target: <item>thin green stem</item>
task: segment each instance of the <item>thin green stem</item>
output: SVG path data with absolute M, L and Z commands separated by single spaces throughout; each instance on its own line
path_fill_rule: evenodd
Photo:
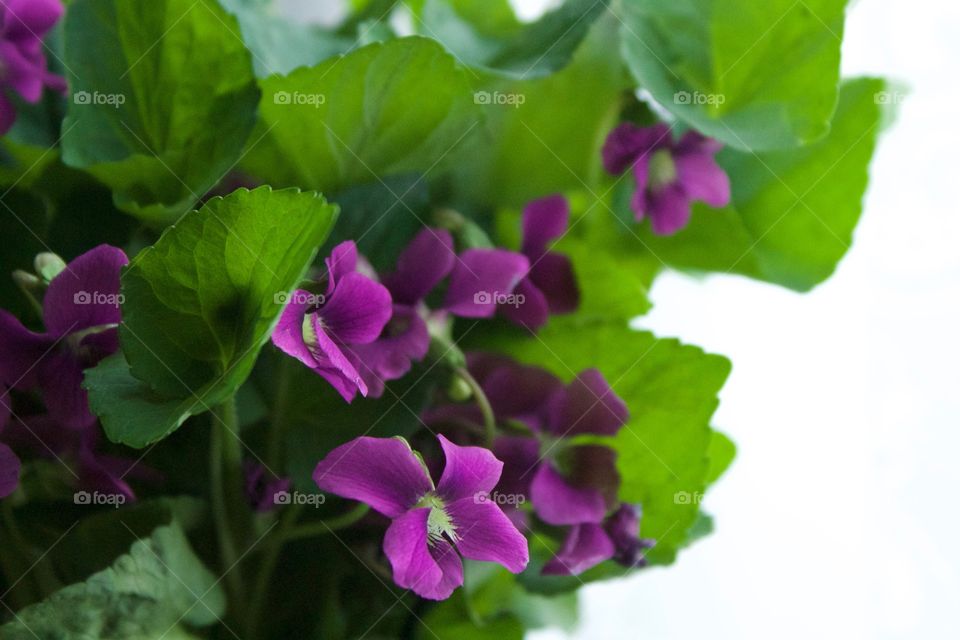
M 242 495 L 242 457 L 241 444 L 237 432 L 238 424 L 235 399 L 231 397 L 214 411 L 210 450 L 211 499 L 220 551 L 222 568 L 232 602 L 239 602 L 243 581 L 239 563 L 238 542 L 241 538 L 243 529 L 239 520 L 247 515 Z
M 280 461 L 283 438 L 286 422 L 286 406 L 289 398 L 291 381 L 293 369 L 293 363 L 292 359 L 284 357 L 279 364 L 279 370 L 276 390 L 272 409 L 273 417 L 270 427 L 266 462 L 268 469 L 276 468 Z
M 348 527 L 362 519 L 369 511 L 369 506 L 361 503 L 346 513 L 338 517 L 318 521 L 290 528 L 284 535 L 282 542 L 286 543 L 291 541 L 323 535 Z
M 467 383 L 471 390 L 483 417 L 486 437 L 486 442 L 488 447 L 492 447 L 496 436 L 496 421 L 493 410 L 481 386 L 465 367 L 460 367 L 456 369 L 456 373 Z

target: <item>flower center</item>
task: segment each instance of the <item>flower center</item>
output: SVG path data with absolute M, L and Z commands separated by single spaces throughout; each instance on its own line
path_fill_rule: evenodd
M 442 499 L 433 492 L 424 495 L 415 506 L 415 508 L 429 508 L 430 512 L 428 516 L 427 526 L 428 530 L 428 543 L 434 544 L 445 537 L 453 542 L 457 541 L 456 527 L 446 510 L 445 505 Z
M 676 164 L 669 149 L 661 149 L 654 152 L 650 157 L 648 170 L 649 180 L 649 185 L 652 190 L 656 191 L 676 181 L 677 175 Z

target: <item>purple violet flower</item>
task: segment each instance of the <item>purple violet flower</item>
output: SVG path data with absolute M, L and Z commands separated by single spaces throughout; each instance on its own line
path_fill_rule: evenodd
M 41 97 L 45 86 L 60 92 L 66 91 L 65 79 L 48 72 L 42 39 L 63 14 L 63 6 L 59 0 L 4 0 L 0 5 L 0 135 L 6 133 L 12 126 L 16 118 L 15 106 L 8 96 L 8 88 L 30 103 L 37 103 Z
M 7 497 L 14 492 L 19 482 L 19 475 L 21 466 L 19 458 L 16 455 L 6 444 L 0 443 L 0 499 Z
M 265 513 L 273 510 L 278 506 L 277 494 L 288 493 L 292 485 L 292 479 L 285 477 L 268 477 L 268 471 L 264 465 L 247 459 L 243 466 L 245 495 L 252 508 L 259 513 Z
M 713 207 L 722 207 L 728 204 L 731 196 L 729 178 L 713 157 L 722 147 L 721 143 L 692 130 L 684 134 L 679 141 L 674 142 L 669 128 L 663 124 L 642 128 L 630 123 L 622 123 L 609 134 L 603 149 L 603 162 L 608 172 L 617 175 L 632 167 L 637 187 L 630 204 L 638 221 L 649 215 L 654 233 L 661 235 L 672 235 L 686 226 L 690 218 L 692 201 L 702 201 Z
M 530 271 L 516 288 L 517 299 L 522 301 L 515 304 L 500 304 L 500 310 L 510 320 L 534 330 L 544 325 L 550 314 L 561 314 L 573 312 L 579 305 L 579 292 L 571 261 L 567 256 L 548 250 L 549 244 L 566 233 L 569 222 L 569 204 L 562 195 L 552 195 L 529 203 L 523 212 L 523 236 L 521 252 L 530 262 Z
M 600 523 L 615 501 L 619 478 L 615 466 L 615 451 L 602 445 L 571 445 L 566 440 L 579 435 L 614 436 L 626 422 L 628 414 L 627 406 L 611 389 L 599 371 L 591 368 L 582 372 L 567 386 L 544 370 L 520 365 L 506 358 L 484 354 L 470 354 L 468 362 L 471 372 L 481 385 L 498 421 L 518 421 L 532 431 L 532 435 L 510 435 L 497 437 L 493 453 L 506 463 L 498 492 L 528 496 L 537 517 L 550 524 L 568 525 L 586 522 Z
M 542 571 L 543 575 L 577 575 L 607 560 L 613 560 L 626 567 L 633 568 L 645 566 L 646 562 L 642 552 L 654 546 L 654 541 L 639 538 L 639 513 L 632 505 L 624 504 L 602 524 L 592 523 L 584 523 L 572 526 L 563 544 L 556 554 L 544 567 Z
M 446 600 L 463 582 L 463 568 L 460 556 L 475 560 L 497 562 L 515 574 L 523 571 L 529 560 L 527 542 L 499 507 L 487 498 L 498 482 L 503 465 L 488 449 L 455 445 L 442 436 L 438 437 L 447 462 L 436 487 L 423 462 L 402 438 L 360 437 L 333 450 L 317 465 L 313 478 L 321 490 L 363 502 L 392 520 L 384 539 L 384 551 L 393 568 L 394 580 L 400 587 L 412 590 L 425 599 Z
M 96 419 L 89 409 L 86 392 L 81 386 L 83 371 L 119 349 L 116 327 L 121 320 L 119 291 L 121 268 L 127 264 L 127 258 L 122 250 L 106 245 L 100 245 L 75 259 L 50 281 L 43 300 L 44 333 L 35 333 L 27 329 L 10 313 L 0 310 L 0 382 L 19 390 L 40 389 L 48 411 L 56 421 L 66 427 L 78 428 L 92 425 Z M 1 401 L 9 407 L 5 389 Z
M 389 291 L 381 284 L 357 271 L 358 257 L 355 244 L 350 240 L 335 247 L 326 261 L 327 271 L 327 286 L 325 295 L 317 295 L 301 289 L 294 291 L 272 335 L 272 342 L 286 354 L 296 358 L 330 383 L 348 403 L 352 401 L 358 391 L 366 397 L 368 386 L 346 353 L 351 347 L 372 343 L 378 338 L 392 315 L 392 303 Z

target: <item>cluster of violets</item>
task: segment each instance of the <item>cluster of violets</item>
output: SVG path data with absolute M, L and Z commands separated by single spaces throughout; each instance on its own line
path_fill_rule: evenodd
M 43 291 L 42 300 L 43 331 L 35 333 L 8 312 L 0 309 L 0 497 L 6 497 L 16 489 L 19 480 L 20 458 L 14 451 L 33 458 L 59 461 L 70 469 L 71 481 L 80 489 L 133 498 L 133 493 L 125 478 L 153 479 L 156 473 L 129 460 L 101 453 L 101 429 L 89 407 L 86 392 L 81 385 L 84 371 L 119 349 L 117 328 L 121 320 L 118 299 L 121 269 L 127 262 L 127 256 L 118 248 L 101 245 L 66 264 L 51 254 L 41 254 L 36 261 L 37 275 L 20 272 L 14 275 L 24 286 Z
M 316 467 L 313 478 L 320 490 L 365 503 L 389 521 L 382 545 L 397 584 L 429 599 L 446 599 L 463 581 L 462 558 L 499 563 L 514 574 L 524 570 L 530 561 L 526 534 L 538 526 L 558 534 L 564 541 L 540 570 L 546 575 L 576 575 L 610 559 L 628 567 L 640 567 L 653 541 L 640 538 L 640 508 L 619 501 L 615 451 L 601 442 L 616 435 L 628 420 L 628 409 L 597 369 L 583 370 L 567 385 L 546 370 L 522 365 L 498 354 L 468 353 L 466 369 L 492 410 L 496 435 L 489 447 L 471 445 L 490 420 L 473 400 L 456 402 L 445 395 L 421 415 L 424 425 L 437 436 L 444 463 L 439 474 L 440 456 L 421 456 L 402 438 L 359 437 L 332 450 Z M 449 344 L 453 319 L 501 317 L 535 332 L 553 315 L 576 311 L 580 294 L 570 259 L 549 247 L 568 230 L 570 214 L 566 200 L 557 194 L 532 202 L 523 210 L 521 250 L 475 247 L 458 250 L 448 229 L 423 228 L 400 255 L 392 273 L 379 276 L 350 240 L 333 247 L 323 270 L 291 294 L 271 339 L 278 348 L 321 376 L 349 403 L 358 395 L 379 398 L 388 382 L 402 377 L 427 356 L 432 343 Z M 39 299 L 43 330 L 30 330 L 13 315 L 0 309 L 0 499 L 11 495 L 19 485 L 22 459 L 57 460 L 68 469 L 75 488 L 135 498 L 126 478 L 160 481 L 156 472 L 105 452 L 100 429 L 82 386 L 84 371 L 118 350 L 120 274 L 128 259 L 122 250 L 102 244 L 66 264 L 51 253 L 39 255 L 35 274 L 15 273 L 20 286 Z M 614 176 L 631 170 L 637 186 L 630 204 L 638 220 L 649 218 L 655 234 L 673 234 L 688 225 L 694 200 L 719 208 L 730 203 L 730 181 L 714 159 L 721 145 L 691 130 L 675 141 L 666 124 L 643 128 L 626 122 L 610 133 L 603 149 L 604 166 Z M 45 88 L 65 93 L 66 82 L 48 71 L 43 38 L 64 12 L 60 0 L 5 0 L 0 7 L 0 135 L 15 123 L 14 95 L 29 103 L 39 102 Z M 274 509 L 273 494 L 291 488 L 287 478 L 268 478 L 262 465 L 247 466 L 244 487 L 255 511 Z
M 45 87 L 64 94 L 66 90 L 65 79 L 48 71 L 43 39 L 64 13 L 60 0 L 4 0 L 0 5 L 0 134 L 6 133 L 14 124 L 16 117 L 15 107 L 11 97 L 11 92 L 30 104 L 40 102 Z
M 578 307 L 579 295 L 570 259 L 547 249 L 550 242 L 565 233 L 569 222 L 569 207 L 563 196 L 551 196 L 528 204 L 523 214 L 523 239 L 520 253 L 500 248 L 470 248 L 457 252 L 452 234 L 444 228 L 424 227 L 400 254 L 394 271 L 380 278 L 350 240 L 335 246 L 325 261 L 326 269 L 317 279 L 292 293 L 271 339 L 276 346 L 324 378 L 349 402 L 359 395 L 377 397 L 383 394 L 385 383 L 403 376 L 428 353 L 432 336 L 449 334 L 452 317 L 489 318 L 498 314 L 533 331 L 546 323 L 550 314 L 569 313 Z

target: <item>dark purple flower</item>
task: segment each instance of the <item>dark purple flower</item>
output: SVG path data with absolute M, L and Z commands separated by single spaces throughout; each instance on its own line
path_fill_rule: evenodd
M 730 202 L 730 185 L 728 176 L 713 158 L 722 147 L 721 143 L 692 130 L 684 134 L 679 141 L 675 142 L 668 127 L 662 124 L 641 128 L 629 123 L 623 123 L 610 133 L 603 148 L 603 161 L 608 173 L 619 174 L 632 167 L 637 187 L 630 204 L 638 221 L 649 215 L 654 233 L 662 235 L 670 235 L 685 227 L 690 219 L 692 201 L 702 201 L 713 207 L 724 207 Z
M 55 460 L 71 469 L 71 479 L 77 489 L 109 495 L 122 495 L 128 501 L 135 500 L 135 495 L 126 478 L 156 483 L 162 479 L 159 473 L 135 460 L 106 454 L 101 451 L 102 435 L 99 427 L 96 423 L 77 428 L 67 428 L 49 415 L 37 415 L 13 419 L 3 433 L 3 441 L 23 455 L 34 458 Z
M 16 455 L 7 445 L 0 443 L 0 498 L 5 498 L 15 491 L 19 481 L 19 476 L 21 464 L 19 459 Z
M 579 292 L 571 261 L 567 256 L 548 250 L 550 243 L 565 234 L 569 221 L 569 205 L 562 195 L 552 195 L 529 203 L 523 213 L 523 237 L 521 251 L 530 261 L 530 271 L 514 290 L 516 303 L 500 305 L 500 310 L 510 320 L 534 330 L 545 324 L 550 314 L 572 313 L 579 305 Z
M 600 372 L 594 369 L 583 370 L 567 387 L 547 372 L 508 361 L 488 371 L 481 370 L 492 363 L 474 358 L 472 370 L 476 370 L 478 361 L 482 363 L 477 375 L 498 420 L 517 420 L 532 430 L 532 435 L 500 436 L 495 442 L 494 453 L 506 463 L 503 478 L 498 490 L 503 493 L 528 495 L 535 512 L 544 522 L 560 525 L 602 521 L 610 505 L 615 501 L 619 478 L 615 466 L 615 454 L 612 449 L 599 445 L 569 444 L 568 439 L 578 435 L 614 436 L 626 422 L 628 415 L 627 407 L 608 385 Z
M 37 103 L 41 97 L 45 86 L 61 92 L 65 91 L 66 84 L 63 78 L 50 73 L 47 69 L 47 62 L 44 55 L 42 39 L 63 14 L 63 6 L 59 0 L 4 0 L 0 5 L 0 135 L 6 133 L 14 123 L 16 116 L 14 105 L 7 94 L 8 90 L 14 91 L 29 103 Z
M 10 313 L 0 310 L 0 382 L 19 390 L 40 389 L 50 415 L 64 427 L 78 428 L 92 424 L 96 419 L 89 409 L 86 392 L 81 387 L 83 371 L 117 350 L 119 346 L 116 328 L 121 320 L 119 291 L 121 268 L 127 264 L 127 257 L 119 248 L 101 245 L 76 258 L 51 280 L 43 301 L 44 333 L 35 333 L 27 329 Z
M 245 494 L 250 505 L 257 513 L 264 513 L 275 509 L 278 504 L 277 494 L 288 493 L 292 485 L 291 479 L 284 477 L 268 477 L 268 472 L 272 476 L 263 465 L 247 459 L 244 463 L 244 468 Z
M 390 293 L 384 286 L 357 271 L 358 256 L 355 244 L 350 240 L 335 247 L 327 261 L 327 287 L 324 296 L 297 289 L 291 296 L 272 335 L 272 342 L 284 352 L 300 361 L 328 381 L 348 402 L 352 401 L 358 391 L 365 396 L 368 392 L 367 385 L 346 353 L 352 347 L 371 343 L 378 338 L 392 315 L 392 303 Z
M 458 446 L 438 436 L 447 462 L 436 487 L 423 463 L 402 438 L 382 438 L 360 437 L 335 449 L 317 465 L 313 478 L 321 490 L 364 502 L 392 520 L 384 538 L 384 551 L 393 568 L 395 583 L 428 599 L 443 600 L 463 583 L 463 568 L 460 556 L 475 560 L 497 562 L 516 574 L 528 564 L 528 543 L 497 505 L 487 498 L 497 483 L 503 465 L 488 449 Z
M 642 552 L 654 545 L 653 541 L 639 538 L 639 516 L 637 510 L 630 505 L 624 504 L 602 524 L 594 523 L 582 523 L 571 527 L 563 544 L 554 557 L 544 566 L 542 573 L 546 575 L 577 575 L 611 558 L 623 566 L 632 568 L 644 566 L 646 562 Z

